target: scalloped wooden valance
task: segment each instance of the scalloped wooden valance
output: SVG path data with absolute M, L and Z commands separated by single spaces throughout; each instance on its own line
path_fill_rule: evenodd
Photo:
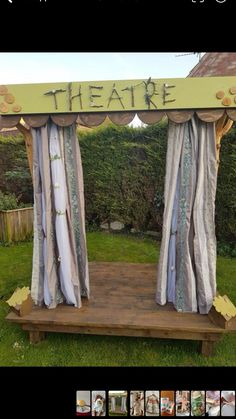
M 108 116 L 111 122 L 117 125 L 126 125 L 133 121 L 136 114 L 135 112 L 124 112 L 96 113 L 91 113 L 60 114 L 42 115 L 28 115 L 0 116 L 0 129 L 5 128 L 11 128 L 17 125 L 23 119 L 28 126 L 33 128 L 40 127 L 46 124 L 49 118 L 55 123 L 60 126 L 68 126 L 75 122 L 88 127 L 95 127 L 101 125 Z M 209 109 L 205 110 L 188 110 L 168 111 L 166 112 L 153 110 L 138 112 L 137 115 L 142 122 L 149 125 L 157 123 L 166 117 L 173 122 L 178 123 L 187 122 L 195 112 L 201 121 L 208 122 L 216 122 L 225 115 L 232 121 L 236 121 L 236 110 L 232 109 Z

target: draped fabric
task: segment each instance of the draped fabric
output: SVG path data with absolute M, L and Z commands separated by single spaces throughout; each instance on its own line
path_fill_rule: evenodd
M 166 166 L 165 193 L 165 207 L 163 219 L 163 230 L 159 264 L 158 270 L 156 300 L 158 304 L 164 305 L 168 301 L 173 302 L 178 311 L 208 313 L 211 307 L 216 291 L 216 245 L 214 216 L 215 212 L 215 201 L 217 177 L 216 145 L 215 140 L 215 127 L 213 123 L 206 123 L 201 121 L 195 116 L 188 122 L 181 124 L 170 123 L 169 127 Z
M 75 125 L 63 128 L 58 127 L 53 122 L 44 127 L 32 129 L 33 145 L 34 210 L 34 243 L 32 280 L 31 291 L 33 300 L 37 304 L 45 303 L 51 309 L 63 301 L 77 307 L 81 307 L 81 296 L 89 297 L 89 284 L 88 267 L 85 232 L 85 225 L 82 166 Z
M 168 301 L 173 303 L 175 300 L 175 293 L 176 271 L 176 237 L 177 233 L 178 215 L 179 193 L 179 175 L 178 173 L 177 179 L 176 188 L 173 207 L 172 213 L 170 237 L 168 253 L 168 269 L 167 276 L 168 274 L 167 285 L 168 289 L 167 290 L 168 297 Z
M 126 412 L 127 411 L 126 404 L 126 396 L 123 396 L 121 400 L 121 412 Z
M 115 397 L 111 397 L 111 411 L 114 412 L 115 412 L 116 408 L 116 402 Z

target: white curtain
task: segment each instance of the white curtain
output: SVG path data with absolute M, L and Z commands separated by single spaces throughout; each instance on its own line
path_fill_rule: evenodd
M 173 207 L 172 213 L 170 237 L 168 255 L 168 269 L 167 276 L 168 274 L 167 283 L 167 287 L 168 301 L 174 303 L 175 301 L 175 293 L 176 271 L 176 238 L 177 234 L 178 216 L 179 194 L 179 173 L 177 179 L 176 188 Z
M 89 288 L 88 265 L 85 231 L 85 223 L 82 167 L 78 141 L 76 134 L 76 129 L 75 125 L 65 128 L 61 128 L 50 122 L 48 125 L 41 128 L 32 129 L 33 143 L 33 167 L 34 189 L 34 241 L 33 266 L 31 292 L 33 300 L 37 304 L 45 303 L 48 308 L 53 308 L 62 301 L 77 307 L 81 307 L 81 296 L 89 297 Z
M 52 124 L 49 140 L 49 145 L 51 165 L 52 187 L 52 199 L 54 200 L 55 210 L 55 227 L 59 258 L 59 273 L 61 289 L 67 303 L 80 306 L 80 301 L 77 303 L 73 285 L 76 281 L 75 275 L 77 270 L 71 268 L 74 261 L 72 260 L 73 251 L 69 237 L 69 231 L 67 219 L 68 198 L 65 171 L 65 167 L 62 156 L 60 140 L 58 130 L 56 126 Z
M 116 408 L 116 402 L 115 397 L 111 397 L 111 411 L 114 412 L 115 412 Z
M 163 305 L 168 301 L 172 301 L 178 311 L 208 313 L 211 307 L 216 291 L 216 245 L 214 216 L 215 212 L 215 200 L 217 177 L 216 146 L 215 139 L 215 127 L 213 123 L 206 123 L 201 121 L 195 116 L 190 121 L 180 124 L 170 122 L 169 126 L 166 165 L 165 194 L 165 207 L 163 219 L 163 230 L 159 264 L 158 265 L 157 288 L 156 299 L 157 303 Z
M 127 411 L 126 406 L 126 398 L 127 397 L 123 396 L 121 402 L 121 410 L 122 412 L 126 412 Z

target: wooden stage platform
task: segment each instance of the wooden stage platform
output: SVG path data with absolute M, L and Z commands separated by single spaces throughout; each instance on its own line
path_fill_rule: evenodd
M 44 338 L 44 332 L 59 332 L 104 335 L 110 335 L 193 340 L 201 341 L 201 352 L 205 355 L 211 355 L 214 342 L 219 340 L 227 330 L 214 324 L 207 315 L 201 315 L 197 313 L 181 313 L 176 311 L 172 305 L 160 306 L 155 303 L 156 276 L 157 266 L 153 264 L 142 264 L 93 262 L 89 264 L 91 290 L 91 300 L 83 299 L 83 307 L 79 309 L 66 305 L 60 305 L 56 309 L 34 308 L 30 314 L 20 317 L 11 311 L 5 319 L 15 323 L 19 323 L 23 330 L 29 331 L 30 341 L 36 343 Z

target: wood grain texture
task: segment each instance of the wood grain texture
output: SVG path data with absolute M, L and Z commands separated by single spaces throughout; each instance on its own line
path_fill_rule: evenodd
M 45 333 L 40 331 L 30 331 L 29 334 L 30 343 L 33 344 L 39 343 L 41 341 L 45 338 Z
M 135 116 L 135 112 L 111 112 L 107 114 L 111 122 L 117 125 L 127 125 L 132 122 Z
M 181 110 L 182 111 L 167 111 L 166 113 L 169 119 L 173 122 L 178 123 L 182 123 L 186 122 L 190 120 L 194 113 L 194 111 L 192 110 L 185 111 Z
M 25 123 L 30 127 L 35 128 L 41 127 L 45 125 L 48 121 L 49 117 L 49 115 L 25 115 L 24 118 Z
M 196 113 L 200 120 L 204 121 L 205 122 L 213 122 L 217 121 L 225 114 L 225 110 L 223 109 L 209 109 L 205 110 L 200 110 L 196 111 Z
M 146 124 L 152 124 L 156 123 L 160 121 L 166 116 L 166 112 L 162 111 L 141 111 L 143 112 L 138 112 L 138 116 L 141 121 Z
M 205 356 L 212 356 L 214 351 L 214 342 L 210 341 L 202 341 L 201 344 L 201 354 Z
M 20 120 L 20 116 L 19 115 L 15 115 L 9 116 L 5 115 L 0 117 L 0 129 L 5 128 L 10 128 L 14 127 L 18 124 Z
M 37 341 L 43 332 L 79 333 L 83 334 L 129 336 L 174 339 L 198 340 L 208 342 L 201 347 L 203 352 L 208 352 L 212 342 L 217 341 L 227 330 L 215 325 L 207 315 L 201 315 L 197 313 L 181 313 L 176 311 L 170 303 L 165 306 L 158 306 L 155 301 L 156 277 L 157 266 L 153 264 L 93 262 L 89 264 L 91 287 L 91 296 L 89 300 L 83 298 L 83 305 L 80 309 L 66 305 L 60 305 L 55 309 L 51 309 L 35 307 L 30 314 L 20 317 L 11 311 L 8 315 L 7 320 L 21 325 L 22 329 L 30 332 L 30 339 Z
M 1 211 L 0 214 L 0 240 L 3 241 L 8 242 L 21 241 L 27 239 L 32 238 L 33 234 L 33 208 L 29 207 L 30 208 L 25 208 L 13 210 Z
M 33 140 L 31 130 L 19 122 L 16 126 L 19 131 L 23 134 L 25 142 L 27 155 L 29 167 L 32 179 L 33 179 Z

